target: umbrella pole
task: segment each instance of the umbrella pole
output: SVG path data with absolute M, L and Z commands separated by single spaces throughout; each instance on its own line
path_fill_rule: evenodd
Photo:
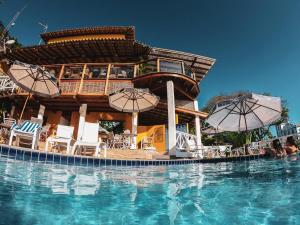
M 27 97 L 22 110 L 20 116 L 19 120 L 21 120 L 23 116 L 24 111 L 26 107 L 28 101 L 31 95 L 30 92 Z

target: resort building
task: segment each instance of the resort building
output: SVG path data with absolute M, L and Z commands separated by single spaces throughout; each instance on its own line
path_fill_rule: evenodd
M 44 43 L 37 46 L 21 47 L 2 53 L 1 58 L 41 66 L 57 78 L 61 91 L 61 95 L 51 99 L 34 96 L 30 98 L 23 118 L 39 117 L 43 119 L 43 125 L 48 124 L 51 130 L 55 130 L 58 124 L 74 126 L 74 139 L 76 139 L 81 119 L 90 122 L 110 123 L 115 134 L 124 130 L 137 131 L 137 147 L 141 149 L 141 141 L 146 137 L 152 137 L 156 151 L 163 153 L 167 152 L 171 155 L 175 155 L 179 137 L 183 133 L 195 137 L 198 145 L 201 145 L 200 120 L 208 117 L 206 113 L 199 111 L 197 97 L 200 92 L 199 84 L 213 66 L 215 60 L 204 56 L 149 46 L 136 41 L 134 27 L 96 27 L 64 30 L 40 34 Z M 160 102 L 154 109 L 136 114 L 121 112 L 109 107 L 109 95 L 128 87 L 148 89 L 152 93 L 160 97 Z M 7 77 L 2 76 L 1 91 L 4 91 L 4 83 L 13 92 L 4 96 L 10 98 L 14 105 L 11 116 L 17 119 L 28 94 L 20 88 L 16 88 Z M 6 64 L 1 63 L 4 75 L 8 69 Z M 176 131 L 176 127 L 185 127 L 184 132 Z M 188 134 L 192 129 L 194 134 Z
M 281 123 L 281 124 L 276 126 L 277 137 L 279 137 L 291 135 L 300 135 L 300 127 L 299 123 L 298 125 L 288 122 L 284 122 L 286 123 Z

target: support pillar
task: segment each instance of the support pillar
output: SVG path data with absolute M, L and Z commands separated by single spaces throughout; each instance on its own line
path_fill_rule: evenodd
M 197 141 L 197 145 L 200 146 L 202 146 L 201 133 L 201 123 L 200 118 L 199 116 L 195 116 L 195 129 Z M 194 102 L 194 107 L 195 111 L 198 111 L 199 109 L 198 102 L 196 99 Z
M 80 140 L 82 138 L 84 127 L 85 120 L 87 108 L 87 104 L 82 104 L 79 110 L 80 117 L 79 118 L 79 123 L 78 128 L 77 139 Z
M 137 149 L 137 134 L 138 118 L 138 113 L 134 112 L 132 114 L 132 133 L 133 137 L 132 135 L 131 145 L 131 149 Z
M 10 113 L 9 117 L 12 118 L 14 118 L 15 108 L 16 108 L 15 105 L 12 105 L 10 112 Z
M 44 105 L 40 105 L 40 106 L 37 118 L 42 121 L 41 122 L 43 125 L 43 119 L 45 111 L 45 106 Z
M 175 104 L 174 89 L 174 85 L 173 81 L 167 81 L 167 95 L 168 115 L 168 147 L 169 155 L 171 156 L 175 156 L 176 154 L 176 123 Z

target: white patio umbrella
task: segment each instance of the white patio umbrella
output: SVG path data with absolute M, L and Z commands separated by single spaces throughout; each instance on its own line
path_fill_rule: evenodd
M 123 112 L 141 112 L 150 110 L 156 107 L 159 102 L 159 97 L 151 93 L 146 89 L 126 88 L 125 88 L 109 96 L 109 103 L 111 107 Z
M 23 109 L 21 113 L 20 118 L 21 120 L 25 108 L 29 98 L 32 94 L 43 97 L 50 98 L 58 96 L 60 93 L 56 78 L 39 66 L 35 65 L 28 64 L 17 61 L 15 61 L 13 65 L 9 68 L 8 74 L 15 84 L 23 89 L 28 92 L 28 96 L 24 104 Z
M 215 107 L 215 108 L 206 121 L 212 126 L 218 130 L 238 132 L 252 130 L 258 128 L 264 127 L 268 125 L 281 118 L 282 109 L 281 100 L 279 97 L 275 97 L 267 96 L 252 93 L 250 94 L 246 94 L 231 100 L 219 103 Z

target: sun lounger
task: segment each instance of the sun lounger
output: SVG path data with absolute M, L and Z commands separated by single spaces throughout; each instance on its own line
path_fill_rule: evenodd
M 32 121 L 25 121 L 19 126 L 14 126 L 11 131 L 9 143 L 9 145 L 12 145 L 13 139 L 13 137 L 16 137 L 18 143 L 20 138 L 25 139 L 33 141 L 32 142 L 31 148 L 34 149 L 37 147 L 39 138 L 39 134 L 41 127 L 39 124 L 31 122 Z
M 105 143 L 101 142 L 98 137 L 99 127 L 99 123 L 93 123 L 85 122 L 82 134 L 82 136 L 77 138 L 77 140 L 74 145 L 72 149 L 72 154 L 74 154 L 78 147 L 79 149 L 82 147 L 94 147 L 95 149 L 95 156 L 99 156 L 100 151 L 100 147 L 102 144 L 104 148 L 106 148 Z

